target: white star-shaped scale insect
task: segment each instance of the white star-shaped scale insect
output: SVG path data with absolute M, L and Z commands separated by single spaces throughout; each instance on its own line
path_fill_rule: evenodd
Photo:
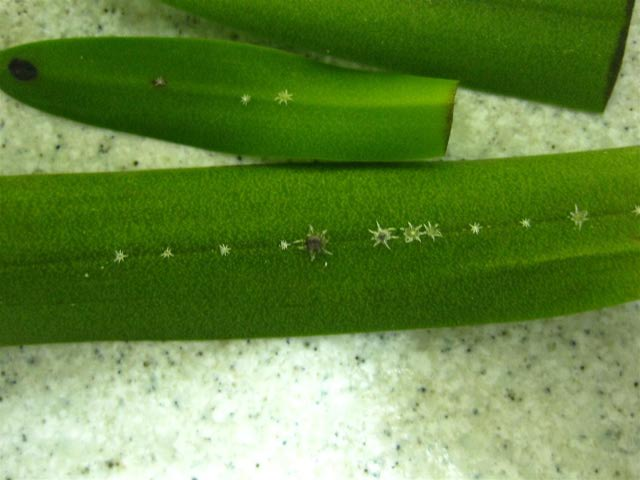
M 231 251 L 231 249 L 228 245 L 224 244 L 220 244 L 222 245 L 219 245 L 219 249 L 220 255 L 224 257 L 229 255 Z
M 472 234 L 478 235 L 483 227 L 480 224 L 476 223 L 472 223 L 474 224 L 469 224 L 470 229 Z
M 634 209 L 632 211 L 633 214 L 637 216 L 640 216 L 640 205 L 636 205 Z
M 434 224 L 432 225 L 429 221 L 428 223 L 424 225 L 425 229 L 425 234 L 429 237 L 430 237 L 434 242 L 437 237 L 443 237 L 438 224 Z
M 523 218 L 519 223 L 523 228 L 527 229 L 531 228 L 531 220 L 528 218 Z
M 173 257 L 173 254 L 170 247 L 166 247 L 166 249 L 162 252 L 160 256 L 165 259 L 168 258 Z
M 125 258 L 129 257 L 121 250 L 117 250 L 116 252 L 115 250 L 115 255 L 114 262 L 116 263 L 120 263 L 124 262 Z
M 241 103 L 243 106 L 247 106 L 251 100 L 251 96 L 247 94 L 243 94 L 240 99 Z
M 167 82 L 164 77 L 161 76 L 156 78 L 152 81 L 153 86 L 159 88 L 165 87 L 167 84 Z
M 288 103 L 293 101 L 293 94 L 289 92 L 286 88 L 285 90 L 278 92 L 278 93 L 274 99 L 279 105 L 288 105 Z
M 368 230 L 372 235 L 372 239 L 374 242 L 374 247 L 380 245 L 384 245 L 388 249 L 390 249 L 389 243 L 391 240 L 399 238 L 392 233 L 397 229 L 393 228 L 382 228 L 378 222 L 376 222 L 377 226 L 377 230 Z
M 422 224 L 415 227 L 408 221 L 408 227 L 402 228 L 401 229 L 404 235 L 405 243 L 411 243 L 415 241 L 421 242 L 421 236 L 427 233 L 422 231 Z
M 589 220 L 588 216 L 588 212 L 580 210 L 576 203 L 574 211 L 570 212 L 568 218 L 577 226 L 580 231 L 583 223 Z
M 281 240 L 279 244 L 279 248 L 283 251 L 288 250 L 288 249 L 291 245 L 290 243 L 285 240 Z

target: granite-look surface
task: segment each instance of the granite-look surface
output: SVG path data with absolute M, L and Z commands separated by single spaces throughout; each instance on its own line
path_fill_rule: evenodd
M 640 479 L 640 303 L 635 303 L 574 316 L 507 325 L 312 338 L 168 343 L 110 343 L 0 348 L 0 480 L 45 479 L 243 479 L 247 478 L 520 479 Z M 620 77 L 606 112 L 600 116 L 466 91 L 459 91 L 448 157 L 477 158 L 578 150 L 640 144 L 640 8 L 637 4 Z M 238 163 L 238 158 L 85 126 L 43 114 L 0 94 L 0 174 L 99 171 Z M 133 35 L 238 36 L 150 0 L 0 0 L 0 48 L 39 39 L 91 35 Z

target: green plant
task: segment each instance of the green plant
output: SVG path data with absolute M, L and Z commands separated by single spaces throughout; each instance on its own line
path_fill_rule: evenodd
M 0 52 L 0 88 L 17 99 L 50 113 L 105 127 L 221 151 L 278 158 L 365 161 L 417 159 L 445 154 L 449 134 L 456 82 L 397 74 L 363 72 L 330 66 L 276 50 L 231 42 L 195 39 L 147 38 L 88 38 L 47 41 L 23 45 Z
M 640 298 L 640 147 L 601 151 L 471 162 L 412 163 L 399 165 L 260 166 L 119 173 L 3 177 L 0 186 L 0 344 L 109 340 L 190 339 L 305 335 L 474 324 L 546 317 L 608 306 Z
M 339 0 L 163 0 L 169 4 L 286 46 L 302 48 L 400 71 L 461 80 L 462 84 L 474 88 L 587 110 L 603 111 L 619 71 L 634 1 L 630 0 L 366 0 L 351 1 Z

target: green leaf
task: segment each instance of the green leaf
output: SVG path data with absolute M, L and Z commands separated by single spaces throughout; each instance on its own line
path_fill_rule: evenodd
M 307 49 L 398 71 L 461 80 L 464 86 L 592 111 L 602 111 L 605 107 L 619 71 L 634 0 L 360 0 L 356 1 L 334 0 L 163 0 L 169 4 L 283 45 Z
M 0 177 L 0 344 L 113 340 L 157 340 L 308 335 L 475 324 L 539 318 L 599 308 L 640 298 L 640 147 L 514 159 L 398 165 L 259 166 L 141 172 Z
M 194 39 L 142 38 L 89 38 L 47 41 L 23 45 L 0 52 L 0 88 L 17 99 L 44 111 L 95 125 L 220 151 L 278 158 L 365 161 L 416 159 L 444 155 L 448 141 L 456 82 L 395 74 L 365 72 L 334 67 L 276 50 L 231 42 Z

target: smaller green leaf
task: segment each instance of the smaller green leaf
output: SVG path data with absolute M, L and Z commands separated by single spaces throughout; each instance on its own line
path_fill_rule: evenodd
M 276 50 L 232 42 L 195 39 L 148 38 L 87 38 L 47 41 L 23 45 L 0 52 L 0 88 L 17 99 L 47 112 L 95 125 L 219 151 L 277 158 L 381 161 L 415 159 L 444 155 L 448 141 L 456 82 L 405 75 L 356 71 L 327 65 Z

